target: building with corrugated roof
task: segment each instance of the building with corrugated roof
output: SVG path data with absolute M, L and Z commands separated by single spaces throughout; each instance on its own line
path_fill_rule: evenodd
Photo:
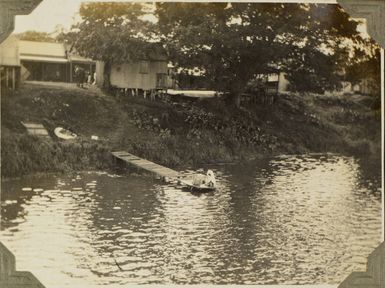
M 20 60 L 22 68 L 21 74 L 23 80 L 42 81 L 71 82 L 75 82 L 76 80 L 74 74 L 75 67 L 79 66 L 92 75 L 95 70 L 95 63 L 92 59 L 85 58 L 70 52 L 70 50 L 64 43 L 58 43 L 40 42 L 20 40 L 19 45 Z
M 98 86 L 103 86 L 107 79 L 112 87 L 119 89 L 131 89 L 133 94 L 142 93 L 167 88 L 168 69 L 167 64 L 168 64 L 166 52 L 161 48 L 155 45 L 153 45 L 148 52 L 146 57 L 140 60 L 127 61 L 119 63 L 115 62 L 110 65 L 110 68 L 106 71 L 105 63 L 101 61 L 97 61 L 96 68 L 96 81 Z
M 1 86 L 7 88 L 15 89 L 21 82 L 26 80 L 35 81 L 75 82 L 76 82 L 75 71 L 75 67 L 80 67 L 92 77 L 94 75 L 96 62 L 91 59 L 82 57 L 71 51 L 65 44 L 61 43 L 42 42 L 32 41 L 20 40 L 14 35 L 10 35 L 5 41 L 0 44 L 0 58 Z
M 40 42 L 20 40 L 19 43 L 19 50 L 20 60 L 22 67 L 21 75 L 23 80 L 46 81 L 69 82 L 70 80 L 68 76 L 68 67 L 69 59 L 68 61 L 66 50 L 63 44 L 57 43 Z
M 10 35 L 7 39 L 0 43 L 0 79 L 1 87 L 9 88 L 14 89 L 19 85 L 20 81 L 20 67 L 21 69 L 19 54 L 18 39 L 14 35 Z

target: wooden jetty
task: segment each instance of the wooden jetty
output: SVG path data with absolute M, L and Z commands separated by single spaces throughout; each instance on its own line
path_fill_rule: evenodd
M 179 172 L 171 169 L 152 162 L 141 158 L 125 151 L 115 151 L 117 152 L 112 152 L 112 155 L 117 158 L 121 160 L 138 168 L 140 168 L 159 176 L 164 180 L 168 182 L 175 180 L 173 181 L 178 180 L 181 176 Z
M 42 124 L 38 123 L 33 123 L 21 122 L 21 123 L 26 129 L 29 135 L 35 135 L 41 137 L 49 137 L 49 136 L 48 132 Z

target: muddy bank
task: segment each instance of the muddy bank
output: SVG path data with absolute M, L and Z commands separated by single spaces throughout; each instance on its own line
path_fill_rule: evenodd
M 152 101 L 146 99 L 105 94 L 96 89 L 70 89 L 32 84 L 25 84 L 18 92 L 2 97 L 2 177 L 13 177 L 38 172 L 64 172 L 74 170 L 113 169 L 114 164 L 108 152 L 114 150 L 125 150 L 152 161 L 171 167 L 183 167 L 205 163 L 232 162 L 266 155 L 323 152 L 333 152 L 350 155 L 356 155 L 380 161 L 381 142 L 380 119 L 372 107 L 372 98 L 365 96 L 328 97 L 317 95 L 279 95 L 273 104 L 266 105 L 258 101 L 244 105 L 241 109 L 230 107 L 221 99 L 216 98 L 193 101 L 176 101 L 171 99 Z M 46 140 L 27 135 L 19 121 L 41 122 L 51 134 L 51 140 Z M 65 142 L 58 139 L 51 133 L 57 125 L 66 128 L 80 135 L 75 141 Z M 99 141 L 90 140 L 92 135 L 98 135 Z

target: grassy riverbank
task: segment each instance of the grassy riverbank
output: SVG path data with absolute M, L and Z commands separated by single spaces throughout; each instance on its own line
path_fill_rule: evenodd
M 114 150 L 124 150 L 164 165 L 171 167 L 235 161 L 245 158 L 284 153 L 335 152 L 346 154 L 355 154 L 380 157 L 380 118 L 373 113 L 371 97 L 359 96 L 332 97 L 309 95 L 280 95 L 274 105 L 245 105 L 249 108 L 236 109 L 228 106 L 220 99 L 206 99 L 193 102 L 151 101 L 140 98 L 108 96 L 95 89 L 86 90 L 73 87 L 66 87 L 32 84 L 25 84 L 15 93 L 2 97 L 2 177 L 12 177 L 37 172 L 56 172 L 88 169 L 113 169 L 113 164 L 108 152 Z M 27 135 L 20 121 L 41 122 L 51 133 L 56 126 L 68 128 L 80 136 L 76 141 L 66 142 L 58 140 L 51 134 L 52 140 L 46 140 Z M 99 135 L 99 141 L 91 140 L 91 135 Z

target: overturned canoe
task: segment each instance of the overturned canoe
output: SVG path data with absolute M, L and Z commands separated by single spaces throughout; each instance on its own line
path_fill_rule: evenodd
M 54 129 L 54 133 L 57 137 L 61 139 L 68 140 L 74 139 L 78 136 L 76 134 L 68 130 L 61 127 L 58 127 Z

